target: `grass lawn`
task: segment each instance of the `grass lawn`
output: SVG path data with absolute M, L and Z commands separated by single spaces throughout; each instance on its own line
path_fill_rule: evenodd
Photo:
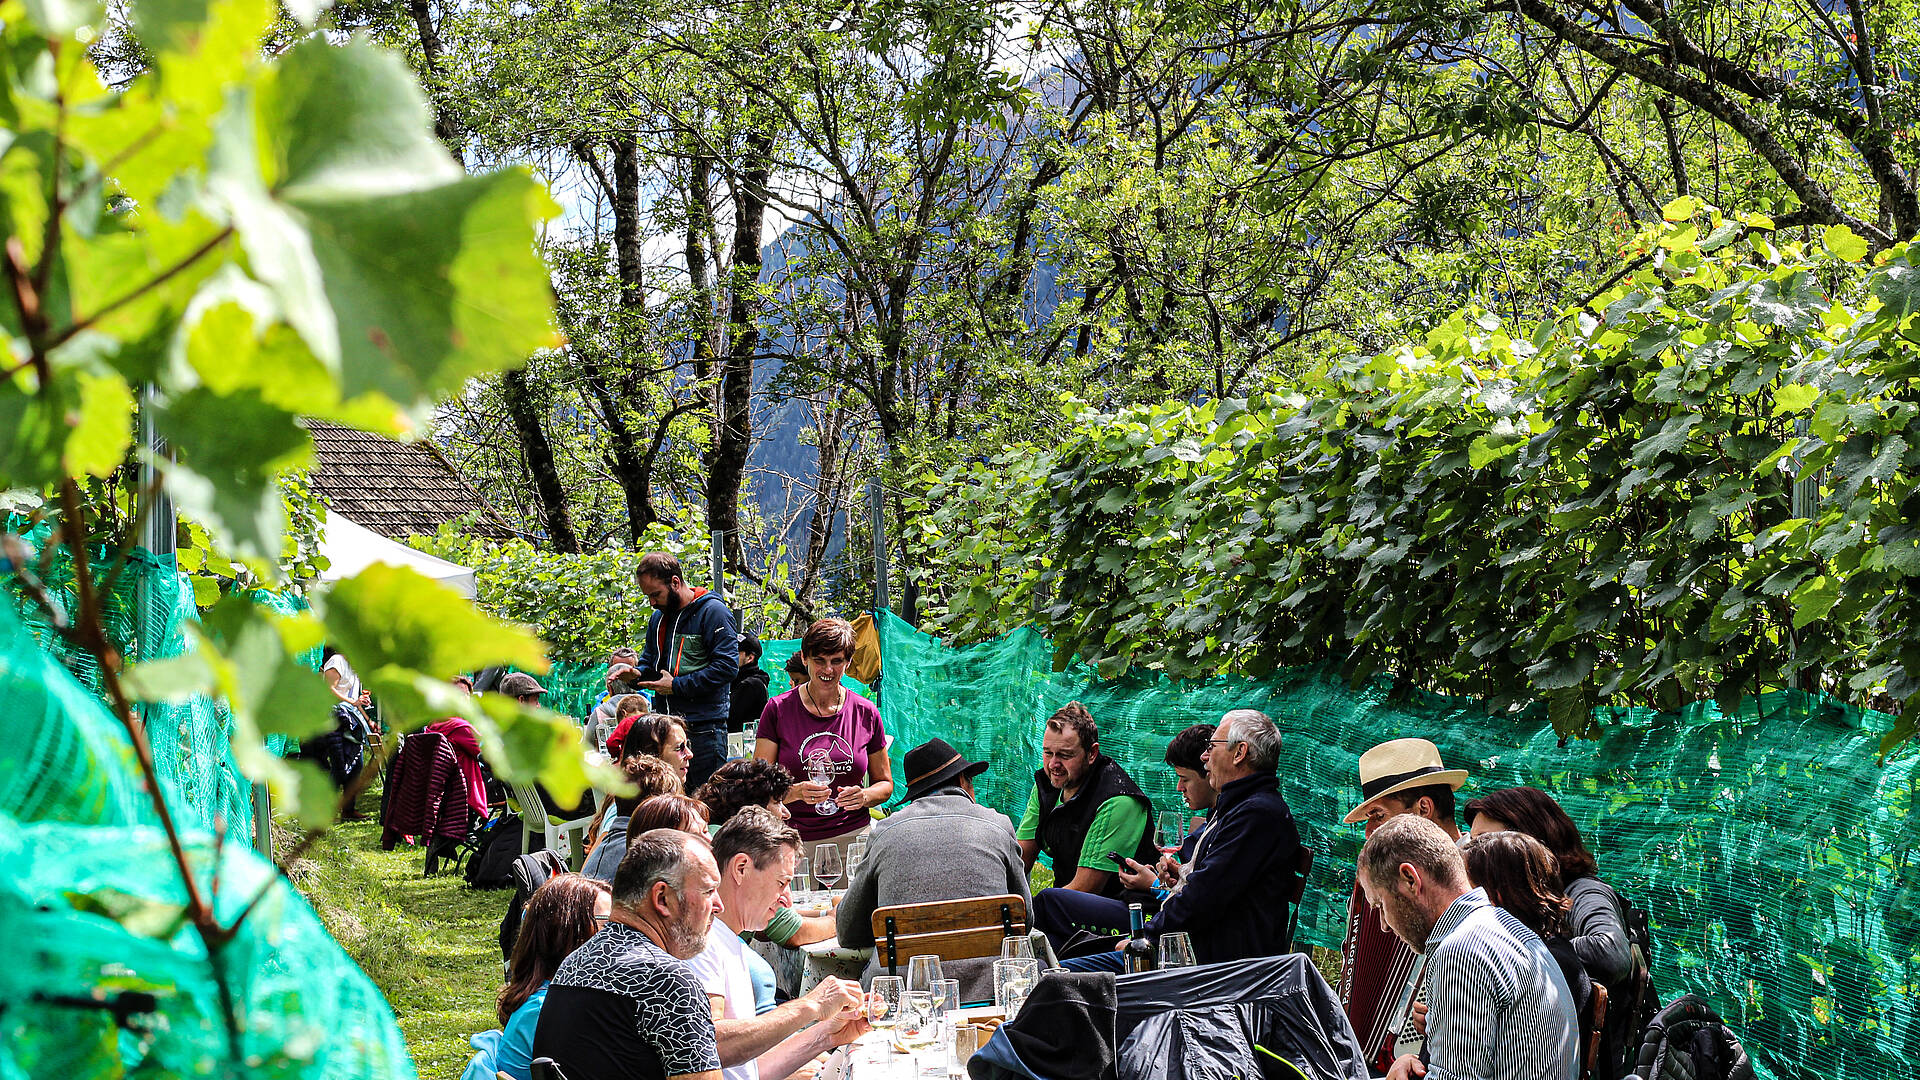
M 422 877 L 423 851 L 401 845 L 390 851 L 379 850 L 379 826 L 370 821 L 340 824 L 323 837 L 293 869 L 292 879 L 318 911 L 333 935 L 383 992 L 393 1008 L 422 1080 L 454 1080 L 471 1054 L 467 1035 L 498 1026 L 493 1009 L 503 975 L 496 935 L 511 892 L 469 890 L 460 874 L 444 872 L 431 879 Z M 378 790 L 360 799 L 363 811 L 378 811 Z

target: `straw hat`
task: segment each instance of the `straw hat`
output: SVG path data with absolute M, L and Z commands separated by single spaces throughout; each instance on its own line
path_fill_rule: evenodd
M 1350 824 L 1363 820 L 1367 806 L 1383 796 L 1409 789 L 1443 784 L 1457 791 L 1467 781 L 1467 771 L 1446 769 L 1436 746 L 1426 739 L 1405 738 L 1380 744 L 1368 750 L 1360 757 L 1358 765 L 1363 801 L 1349 812 L 1342 821 Z

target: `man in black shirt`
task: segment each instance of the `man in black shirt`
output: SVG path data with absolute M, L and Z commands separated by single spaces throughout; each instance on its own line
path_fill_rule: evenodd
M 705 991 L 685 962 L 705 948 L 710 922 L 720 909 L 719 873 L 705 836 L 658 828 L 633 839 L 612 883 L 613 908 L 607 924 L 562 963 L 551 981 L 534 1039 L 533 1056 L 551 1058 L 571 1077 L 595 1080 L 719 1080 L 720 1069 L 714 1024 Z

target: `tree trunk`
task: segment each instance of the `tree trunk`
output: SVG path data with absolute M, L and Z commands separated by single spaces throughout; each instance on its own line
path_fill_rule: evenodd
M 423 65 L 434 105 L 435 121 L 435 135 L 464 166 L 464 157 L 460 145 L 461 138 L 458 126 L 442 103 L 442 91 L 434 82 L 440 73 L 441 45 L 429 0 L 409 0 L 409 10 L 418 32 L 422 51 Z
M 685 253 L 692 299 L 690 304 L 691 350 L 697 379 L 704 380 L 709 376 L 714 355 L 712 286 L 709 274 L 710 253 L 705 242 L 714 227 L 710 198 L 711 186 L 711 160 L 703 156 L 695 156 L 690 162 L 688 178 Z
M 740 534 L 739 502 L 751 440 L 751 400 L 754 363 L 760 336 L 758 321 L 763 303 L 758 287 L 762 269 L 761 235 L 768 203 L 767 183 L 771 172 L 772 138 L 763 132 L 749 134 L 740 179 L 735 189 L 735 229 L 730 286 L 727 347 L 719 365 L 719 381 L 713 443 L 707 458 L 707 516 L 710 530 L 725 532 L 725 559 L 730 570 L 744 573 L 745 559 Z
M 524 368 L 507 371 L 502 377 L 502 393 L 539 500 L 541 516 L 550 540 L 556 549 L 564 553 L 579 553 L 580 545 L 571 522 L 551 443 L 544 433 Z
M 615 356 L 603 359 L 593 348 L 576 348 L 572 354 L 580 360 L 590 395 L 599 409 L 609 440 L 607 463 L 622 491 L 627 510 L 630 545 L 639 547 L 647 527 L 660 519 L 651 501 L 652 455 L 643 448 L 628 409 L 637 417 L 640 387 L 632 364 L 646 322 L 644 264 L 640 202 L 640 171 L 637 139 L 629 133 L 609 140 L 614 156 L 611 176 L 602 168 L 592 144 L 576 141 L 572 150 L 606 191 L 614 213 L 614 247 L 620 283 L 620 301 L 615 316 Z

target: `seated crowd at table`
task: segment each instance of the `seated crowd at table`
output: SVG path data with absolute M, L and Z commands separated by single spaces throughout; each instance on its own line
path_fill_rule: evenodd
M 1123 971 L 1131 903 L 1143 906 L 1146 939 L 1184 933 L 1200 965 L 1295 952 L 1290 908 L 1308 849 L 1278 777 L 1283 733 L 1263 712 L 1241 708 L 1175 733 L 1162 755 L 1186 807 L 1172 836 L 1127 766 L 1102 752 L 1098 720 L 1079 702 L 1064 703 L 1044 724 L 1038 766 L 1019 822 L 977 802 L 974 781 L 987 768 L 956 730 L 901 754 L 901 803 L 876 820 L 897 789 L 887 734 L 874 704 L 841 683 L 856 646 L 851 625 L 821 619 L 802 635 L 795 686 L 762 705 L 747 757 L 713 763 L 707 734 L 728 703 L 701 702 L 701 717 L 668 714 L 659 702 L 687 696 L 670 671 L 653 681 L 660 655 L 693 652 L 660 617 L 681 615 L 695 639 L 727 615 L 663 564 L 656 616 L 632 674 L 658 695 L 650 708 L 620 702 L 630 674 L 611 667 L 610 707 L 582 738 L 617 765 L 626 785 L 599 807 L 583 873 L 556 874 L 528 900 L 499 1000 L 499 1072 L 526 1080 L 532 1059 L 549 1056 L 574 1080 L 608 1077 L 780 1080 L 868 1030 L 864 986 L 883 970 L 876 954 L 854 980 L 827 976 L 785 998 L 762 943 L 857 950 L 874 945 L 873 912 L 893 905 L 1014 895 L 1069 971 Z M 1407 737 L 1378 744 L 1358 760 L 1359 801 L 1340 822 L 1364 830 L 1340 957 L 1338 994 L 1366 1062 L 1377 1076 L 1576 1080 L 1596 988 L 1621 985 L 1633 967 L 1624 911 L 1571 820 L 1549 795 L 1528 787 L 1489 792 L 1455 808 L 1467 772 L 1447 767 L 1433 742 Z M 803 859 L 849 867 L 838 909 L 796 910 L 792 884 Z M 968 1003 L 992 997 L 991 957 L 946 964 Z M 1029 876 L 1044 857 L 1055 885 L 1030 893 Z

